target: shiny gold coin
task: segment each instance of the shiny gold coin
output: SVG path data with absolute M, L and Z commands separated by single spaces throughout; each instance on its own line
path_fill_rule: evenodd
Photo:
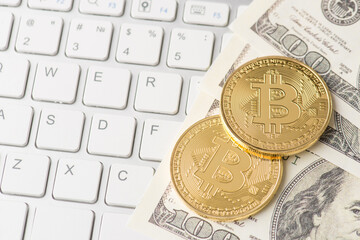
M 220 221 L 226 221 L 243 219 L 260 211 L 271 199 L 274 195 L 281 181 L 283 165 L 281 160 L 264 160 L 243 151 L 235 144 L 232 141 L 224 129 L 220 116 L 215 116 L 201 120 L 190 127 L 179 139 L 174 148 L 170 164 L 172 181 L 177 192 L 189 207 L 201 216 Z
M 298 153 L 308 148 L 316 142 L 324 131 L 329 123 L 332 110 L 332 104 L 330 92 L 324 81 L 313 69 L 298 61 L 290 58 L 277 56 L 269 56 L 255 59 L 242 65 L 228 78 L 223 89 L 220 106 L 221 110 L 221 116 L 228 134 L 245 150 L 260 157 L 271 158 Z

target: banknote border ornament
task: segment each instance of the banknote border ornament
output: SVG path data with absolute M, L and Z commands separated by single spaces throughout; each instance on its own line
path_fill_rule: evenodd
M 322 0 L 321 4 L 321 8 L 324 15 L 331 23 L 342 26 L 348 26 L 356 23 L 360 18 L 360 0 Z M 336 5 L 340 10 L 342 14 L 346 14 L 346 13 L 345 9 L 340 9 L 342 7 L 351 8 L 353 8 L 354 12 L 354 14 L 349 18 L 345 19 L 344 16 L 341 18 L 334 12 Z M 341 6 L 339 4 L 346 4 Z
M 317 67 L 313 70 L 317 71 L 320 76 L 322 76 L 328 87 L 333 94 L 340 98 L 354 110 L 360 113 L 360 93 L 359 89 L 355 87 L 340 76 L 332 70 L 330 62 L 323 56 L 315 51 L 309 49 L 307 54 L 304 56 L 296 56 L 284 47 L 282 43 L 282 38 L 278 40 L 274 40 L 271 36 L 276 31 L 277 27 L 282 26 L 279 22 L 274 23 L 270 21 L 269 15 L 269 11 L 268 11 L 258 19 L 251 28 L 251 30 L 269 44 L 281 54 L 285 56 L 294 58 L 300 61 L 305 63 L 310 66 L 314 65 L 309 59 L 310 54 L 320 57 L 325 65 L 328 65 L 328 69 L 324 69 L 320 71 Z M 293 33 L 286 33 L 282 34 L 288 36 Z M 274 7 L 280 2 L 278 1 L 272 6 Z M 358 78 L 358 82 L 360 81 Z

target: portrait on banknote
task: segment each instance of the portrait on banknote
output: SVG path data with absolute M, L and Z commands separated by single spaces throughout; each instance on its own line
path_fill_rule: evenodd
M 311 164 L 297 175 L 287 186 L 283 191 L 276 204 L 271 225 L 271 239 L 277 239 L 286 240 L 290 239 L 307 240 L 332 239 L 359 239 L 360 235 L 360 192 L 354 190 L 360 183 L 360 179 L 354 176 L 340 168 L 322 159 Z

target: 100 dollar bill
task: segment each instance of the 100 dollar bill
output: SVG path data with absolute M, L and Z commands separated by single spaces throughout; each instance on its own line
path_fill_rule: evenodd
M 304 239 L 318 233 L 325 234 L 331 225 L 334 233 L 340 235 L 347 233 L 355 239 L 357 235 L 357 220 L 360 216 L 360 206 L 353 205 L 356 201 L 360 202 L 360 194 L 353 190 L 360 183 L 360 179 L 309 151 L 284 159 L 283 179 L 275 198 L 258 214 L 245 220 L 226 223 L 212 221 L 201 217 L 186 207 L 175 191 L 170 181 L 169 156 L 164 159 L 143 200 L 136 209 L 130 223 L 131 227 L 155 239 L 205 239 L 228 240 L 251 239 L 296 239 L 295 235 Z M 219 101 L 202 92 L 194 105 L 194 110 L 186 120 L 184 129 L 199 119 L 219 113 Z M 352 228 L 343 228 L 331 214 L 335 214 L 332 209 L 338 209 L 338 216 L 342 218 L 347 217 Z M 298 228 L 293 235 L 289 228 Z
M 335 110 L 329 125 L 320 139 L 319 143 L 312 147 L 310 150 L 327 159 L 331 162 L 339 166 L 360 178 L 360 134 L 359 121 L 353 122 Z M 266 54 L 263 51 L 260 55 L 252 43 L 251 44 L 236 34 L 231 40 L 229 44 L 217 59 L 205 76 L 202 86 L 202 90 L 204 91 L 215 99 L 219 99 L 221 94 L 222 88 L 229 75 L 233 72 L 241 65 L 247 61 Z
M 332 172 L 325 174 L 332 169 L 345 175 L 351 175 L 332 164 L 333 163 L 360 177 L 359 160 L 359 129 L 344 117 L 335 112 L 331 123 L 318 143 L 307 152 L 288 158 L 284 164 L 284 177 L 276 198 L 262 211 L 253 217 L 246 220 L 228 223 L 221 223 L 207 220 L 200 217 L 194 213 L 184 205 L 175 192 L 170 182 L 170 153 L 174 143 L 169 145 L 169 153 L 162 162 L 148 190 L 143 199 L 136 209 L 130 222 L 130 226 L 156 239 L 225 239 L 229 240 L 246 239 L 293 239 L 292 236 L 283 237 L 288 227 L 304 227 L 291 225 L 300 219 L 288 220 L 294 213 L 290 211 L 286 218 L 281 214 L 283 208 L 293 202 L 283 205 L 289 200 L 295 198 L 294 194 L 308 188 L 313 189 L 314 184 L 322 189 L 333 177 Z M 225 50 L 215 62 L 209 72 L 213 71 L 217 77 L 211 80 L 211 75 L 207 75 L 204 80 L 204 84 L 211 87 L 210 91 L 215 92 L 218 87 L 224 83 L 226 76 L 232 73 L 251 52 L 256 52 L 249 43 L 242 41 L 235 36 L 229 46 L 232 51 Z M 219 113 L 219 100 L 210 94 L 201 92 L 183 125 L 183 131 L 200 119 Z M 298 230 L 298 236 L 303 236 L 305 240 L 316 228 L 317 222 L 313 222 L 312 216 L 302 223 L 308 226 L 308 230 Z M 323 175 L 329 176 L 327 182 L 320 182 L 318 177 Z M 358 233 L 353 229 L 348 233 L 352 236 Z M 332 163 L 320 159 L 319 155 L 331 161 Z M 303 209 L 312 209 L 312 206 L 304 205 Z M 354 213 L 352 217 L 356 217 L 357 210 L 351 208 Z M 299 203 L 307 200 L 299 198 Z M 346 192 L 350 196 L 356 193 Z M 291 190 L 296 185 L 298 190 Z M 357 183 L 351 185 L 354 189 Z M 317 193 L 320 199 L 322 193 Z M 314 151 L 317 155 L 309 154 Z M 327 220 L 334 220 L 334 217 Z M 222 59 L 225 54 L 226 58 Z M 314 197 L 311 202 L 315 201 Z
M 299 60 L 310 66 L 321 75 L 327 84 L 333 96 L 334 109 L 354 124 L 360 128 L 360 43 L 360 1 L 346 0 L 301 0 L 255 0 L 243 15 L 238 17 L 231 27 L 233 31 L 239 34 L 249 42 L 263 55 L 285 55 Z
M 333 94 L 336 111 L 329 126 L 318 143 L 307 152 L 288 158 L 284 164 L 284 179 L 274 200 L 258 214 L 246 220 L 228 223 L 215 222 L 200 217 L 187 208 L 175 193 L 170 181 L 170 153 L 165 157 L 141 203 L 137 207 L 130 222 L 130 226 L 156 239 L 214 239 L 218 240 L 257 239 L 326 239 L 334 238 L 357 239 L 360 235 L 358 224 L 360 217 L 360 197 L 358 192 L 354 190 L 360 182 L 351 173 L 360 177 L 360 137 L 358 108 L 359 100 L 357 64 L 354 58 L 359 52 L 359 48 L 351 37 L 345 44 L 351 51 L 347 54 L 342 53 L 334 56 L 327 52 L 312 41 L 306 45 L 315 49 L 306 51 L 308 58 L 295 57 L 313 67 L 319 72 L 328 62 L 330 67 L 325 73 L 320 72 L 327 82 Z M 283 53 L 285 50 L 266 41 L 255 32 L 253 27 L 264 14 L 273 11 L 273 20 L 283 21 L 283 17 L 274 10 L 286 3 L 292 9 L 303 9 L 301 1 L 270 0 L 272 1 L 257 1 L 252 7 L 253 16 L 248 12 L 246 19 L 240 20 L 232 27 L 246 37 L 246 41 L 235 35 L 230 43 L 219 56 L 203 80 L 202 90 L 206 91 L 200 94 L 183 126 L 183 131 L 193 123 L 207 116 L 219 113 L 219 97 L 226 78 L 241 64 L 256 57 L 267 55 L 292 55 Z M 293 51 L 301 41 L 297 40 L 288 48 Z M 295 33 L 299 33 L 296 27 L 298 21 L 294 20 L 295 26 L 288 27 Z M 316 49 L 326 57 L 316 58 Z M 311 9 L 313 15 L 317 16 L 322 11 Z M 251 23 L 246 26 L 239 26 L 240 22 Z M 314 3 L 307 0 L 305 4 L 310 5 Z M 170 152 L 174 143 L 169 145 Z M 343 38 L 348 38 L 348 32 Z M 328 160 L 321 159 L 319 155 Z

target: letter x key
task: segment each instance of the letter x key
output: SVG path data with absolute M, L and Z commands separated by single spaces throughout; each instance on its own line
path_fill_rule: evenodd
M 72 170 L 74 167 L 74 165 L 71 166 L 71 167 L 67 164 L 66 163 L 67 170 L 64 175 L 67 175 L 69 173 L 72 175 L 74 175 L 72 171 Z

